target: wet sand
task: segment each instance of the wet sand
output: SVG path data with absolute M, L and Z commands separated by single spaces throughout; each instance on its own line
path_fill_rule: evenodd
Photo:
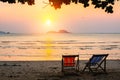
M 107 60 L 107 70 L 108 74 L 100 74 L 94 75 L 92 74 L 87 72 L 81 73 L 81 70 L 84 68 L 85 64 L 83 64 L 87 61 L 80 60 L 80 71 L 76 74 L 78 75 L 71 73 L 73 74 L 63 74 L 61 71 L 61 61 L 0 61 L 0 80 L 120 80 L 120 60 Z

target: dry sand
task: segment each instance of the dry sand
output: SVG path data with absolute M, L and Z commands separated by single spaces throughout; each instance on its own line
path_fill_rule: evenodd
M 92 75 L 91 73 L 85 72 L 86 73 L 81 73 L 81 71 L 84 67 L 85 66 L 84 64 L 86 61 L 81 60 L 80 63 L 80 71 L 77 75 L 75 74 L 62 74 L 61 69 L 61 61 L 0 61 L 0 80 L 120 80 L 120 60 L 107 60 L 107 70 L 108 74 L 104 74 Z

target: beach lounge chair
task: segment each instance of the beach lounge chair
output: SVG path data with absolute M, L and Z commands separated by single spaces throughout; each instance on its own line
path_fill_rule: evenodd
M 108 55 L 109 54 L 94 54 L 89 60 L 86 64 L 82 72 L 83 72 L 87 69 L 90 71 L 88 72 L 96 73 L 94 72 L 99 72 L 99 70 L 100 70 L 105 73 L 106 73 L 106 59 Z
M 69 71 L 73 70 L 71 71 L 75 70 L 73 71 L 79 71 L 79 55 L 62 55 L 62 72 Z

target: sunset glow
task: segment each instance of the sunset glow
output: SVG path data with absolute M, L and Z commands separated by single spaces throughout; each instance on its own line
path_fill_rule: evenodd
M 51 25 L 51 20 L 49 18 L 46 22 L 46 25 L 49 26 Z
M 96 1 L 94 0 L 87 0 L 85 1 L 90 1 L 89 3 L 89 7 L 84 8 L 84 4 L 83 4 L 77 0 L 78 2 L 76 5 L 74 1 L 75 0 L 0 0 L 0 34 L 2 34 L 0 38 L 0 54 L 1 60 L 14 60 L 21 59 L 25 60 L 25 57 L 28 61 L 29 59 L 40 60 L 38 59 L 45 60 L 49 60 L 54 58 L 58 59 L 59 57 L 60 59 L 62 54 L 73 53 L 87 54 L 88 53 L 92 54 L 97 52 L 104 53 L 113 49 L 113 54 L 119 53 L 119 46 L 120 41 L 118 33 L 120 33 L 120 2 L 118 2 L 114 3 L 114 7 L 110 7 L 114 10 L 112 14 L 108 13 L 105 12 L 106 8 L 103 7 L 99 8 L 95 8 L 95 5 L 92 5 L 92 1 Z M 11 4 L 10 1 L 16 1 L 16 3 Z M 115 49 L 110 45 L 115 45 L 116 49 Z M 55 1 L 55 3 L 51 3 L 48 1 Z M 106 5 L 106 2 L 102 3 Z M 3 34 L 5 31 L 5 37 Z M 89 58 L 84 56 L 83 58 Z M 107 34 L 106 33 L 108 34 L 103 36 L 103 34 Z M 25 35 L 27 34 L 25 33 L 29 34 L 31 35 Z M 109 33 L 113 35 L 108 35 Z M 68 3 L 64 3 L 64 1 L 66 2 Z M 104 10 L 102 9 L 100 8 L 104 8 Z M 98 6 L 101 5 L 100 3 Z M 55 4 L 56 8 L 54 6 Z M 60 2 L 63 1 L 62 3 Z M 96 47 L 95 49 L 93 48 Z M 99 50 L 97 49 L 100 48 Z
M 74 33 L 113 33 L 119 33 L 120 31 L 120 27 L 117 25 L 120 25 L 119 20 L 120 22 L 120 14 L 119 16 L 120 10 L 119 12 L 120 7 L 120 3 L 115 3 L 114 8 L 114 12 L 113 14 L 109 14 L 104 11 L 104 10 L 96 8 L 95 10 L 94 6 L 90 6 L 86 8 L 82 7 L 84 6 L 80 4 L 75 4 L 65 5 L 63 4 L 60 9 L 55 10 L 54 8 L 50 6 L 50 5 L 46 6 L 47 4 L 43 3 L 43 1 L 47 3 L 48 3 L 48 0 L 36 0 L 35 5 L 30 6 L 26 4 L 23 5 L 19 3 L 13 4 L 11 4 L 0 2 L 0 23 L 0 30 L 2 31 L 6 31 L 16 33 L 28 33 L 26 32 L 33 33 L 45 33 L 50 30 L 54 30 L 57 31 L 60 29 L 66 29 L 67 31 L 71 31 Z M 44 7 L 45 5 L 46 7 Z M 14 12 L 13 10 L 14 8 Z

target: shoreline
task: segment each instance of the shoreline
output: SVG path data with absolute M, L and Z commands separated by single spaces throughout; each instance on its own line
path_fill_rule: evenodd
M 38 67 L 42 66 L 40 64 L 44 63 L 43 67 L 44 65 L 46 67 L 49 66 L 54 67 L 55 65 L 59 68 L 61 68 L 61 60 L 38 60 L 32 61 L 34 60 L 31 60 L 27 61 L 0 61 L 0 66 L 15 66 L 19 65 L 22 66 L 23 64 L 26 65 L 28 64 L 29 66 L 33 66 L 31 65 L 36 66 L 32 64 L 35 64 L 40 66 Z M 120 60 L 118 59 L 116 60 L 106 60 L 106 65 L 107 69 L 114 69 L 114 70 L 118 69 L 119 71 L 120 67 Z M 84 68 L 85 64 L 88 60 L 79 60 L 79 65 L 80 69 Z M 46 66 L 46 65 L 47 65 L 48 66 Z

